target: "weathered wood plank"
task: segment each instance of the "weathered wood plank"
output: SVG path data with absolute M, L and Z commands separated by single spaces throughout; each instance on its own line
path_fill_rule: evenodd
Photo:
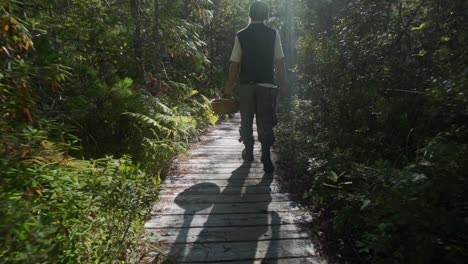
M 207 137 L 206 136 L 207 140 L 203 141 L 203 146 L 218 145 L 229 144 L 243 147 L 243 143 L 239 141 L 239 135 L 235 136 L 234 134 L 227 134 L 223 135 L 221 134 L 219 135 L 215 135 Z M 254 145 L 260 146 L 259 145 L 261 144 L 257 141 L 258 140 L 254 141 Z
M 209 157 L 216 158 L 218 155 L 229 156 L 229 155 L 236 156 L 241 153 L 244 148 L 244 146 L 240 144 L 241 145 L 235 146 L 200 146 L 193 148 L 186 153 L 188 153 L 192 154 L 191 155 L 199 153 L 202 154 L 208 154 Z M 254 154 L 261 154 L 261 147 L 256 145 L 255 145 L 253 150 Z
M 211 157 L 207 158 L 207 155 L 202 154 L 196 155 L 192 155 L 192 158 L 189 160 L 179 160 L 176 166 L 180 164 L 184 165 L 197 164 L 203 165 L 204 164 L 210 164 L 214 166 L 220 165 L 221 167 L 226 166 L 225 164 L 236 164 L 237 166 L 236 168 L 243 166 L 246 166 L 241 156 L 241 151 L 239 153 L 233 156 L 228 156 L 218 155 Z M 254 160 L 250 167 L 260 167 L 263 165 L 260 160 L 262 154 L 257 154 L 259 155 L 254 155 Z M 271 159 L 274 161 L 276 160 Z
M 220 153 L 215 155 L 211 154 L 209 154 L 209 151 L 205 152 L 192 153 L 191 156 L 192 159 L 199 159 L 200 162 L 220 162 L 218 163 L 227 162 L 239 162 L 239 164 L 242 164 L 243 162 L 241 155 L 241 150 L 228 154 L 224 153 Z M 260 163 L 261 152 L 255 152 L 254 150 L 254 156 L 255 162 L 256 162 Z M 183 160 L 181 161 L 185 161 L 187 160 Z
M 192 154 L 201 153 L 205 153 L 213 155 L 213 154 L 218 155 L 233 155 L 234 153 L 238 153 L 242 151 L 244 147 L 240 145 L 236 147 L 216 146 L 215 147 L 211 146 L 208 147 L 202 146 L 195 148 L 191 149 L 190 152 Z M 262 152 L 261 151 L 260 147 L 254 147 L 254 154 L 256 153 L 260 154 Z
M 195 243 L 218 242 L 240 242 L 246 239 L 245 234 L 256 233 L 258 227 L 214 227 L 212 228 L 190 228 L 187 230 L 183 230 L 178 228 L 170 229 L 149 229 L 148 232 L 158 241 L 169 243 Z M 308 238 L 311 236 L 306 232 L 301 230 L 294 225 L 278 225 L 269 227 L 267 231 L 255 239 L 260 241 L 284 239 L 304 238 Z
M 150 220 L 145 224 L 145 228 L 150 229 L 199 227 L 227 227 L 258 226 L 260 230 L 266 226 L 275 224 L 278 225 L 295 224 L 302 223 L 305 221 L 310 220 L 310 216 L 301 214 L 296 211 L 286 212 L 275 212 L 274 214 L 267 212 L 263 213 L 245 214 L 215 214 L 218 208 L 213 208 L 210 215 L 205 215 L 198 214 L 194 215 L 158 215 L 158 217 Z M 273 223 L 269 220 L 272 216 L 279 219 Z
M 205 262 L 212 262 L 243 261 L 251 261 L 263 259 L 269 259 L 303 257 L 315 257 L 317 254 L 313 245 L 308 239 L 289 239 L 287 240 L 257 241 L 240 242 L 210 243 L 175 244 L 168 253 L 170 258 L 174 259 L 176 263 Z M 251 234 L 252 238 L 256 233 Z
M 195 159 L 194 161 L 180 162 L 177 167 L 180 168 L 185 168 L 195 170 L 193 169 L 198 169 L 202 170 L 211 169 L 213 170 L 229 168 L 232 171 L 239 169 L 243 171 L 248 169 L 252 170 L 253 169 L 257 170 L 260 169 L 258 168 L 263 169 L 263 164 L 259 163 L 253 163 L 249 166 L 247 167 L 243 165 L 242 166 L 242 162 L 224 162 L 220 161 L 197 162 Z
M 246 214 L 255 213 L 278 212 L 287 212 L 296 211 L 300 209 L 297 203 L 289 201 L 285 202 L 264 202 L 241 204 L 235 203 L 217 204 L 215 209 L 217 214 Z M 209 214 L 213 211 L 213 207 L 211 203 L 207 204 L 198 204 L 198 206 L 185 207 L 183 208 L 176 204 L 172 203 L 157 203 L 153 208 L 151 214 L 155 216 L 164 215 L 189 214 Z
M 241 151 L 245 148 L 244 147 L 241 143 L 237 143 L 239 144 L 233 145 L 220 144 L 214 145 L 208 144 L 198 148 L 196 148 L 192 151 L 216 151 L 220 153 L 222 152 L 225 153 L 232 152 Z M 260 152 L 260 148 L 254 148 L 254 151 Z
M 222 143 L 226 141 L 229 142 L 233 142 L 233 143 L 242 145 L 242 142 L 239 142 L 239 134 L 236 135 L 236 133 L 217 133 L 219 134 L 214 134 L 206 136 L 204 136 L 207 140 L 204 141 L 204 145 L 208 145 L 214 143 Z M 258 144 L 258 141 L 255 142 L 253 142 Z
M 262 194 L 279 193 L 283 193 L 280 187 L 275 185 L 269 186 L 261 185 L 263 186 L 251 186 L 248 188 L 245 186 L 241 187 L 240 185 L 239 188 L 242 188 L 240 193 L 247 194 L 253 193 Z M 171 188 L 167 188 L 161 189 L 160 193 L 161 195 L 176 194 L 180 194 L 190 187 L 184 186 L 174 186 Z M 217 192 L 210 189 L 202 188 L 198 188 L 193 190 L 189 190 L 185 193 L 190 194 L 212 194 Z M 232 194 L 237 194 L 240 192 L 236 188 L 232 188 L 220 187 L 218 185 L 219 192 L 227 195 Z
M 213 165 L 214 167 L 218 164 L 236 164 L 240 167 L 243 163 L 243 161 L 240 154 L 238 156 L 234 157 L 228 157 L 218 156 L 211 158 L 207 158 L 206 156 L 194 157 L 193 157 L 189 160 L 182 160 L 178 161 L 178 165 L 181 164 L 204 164 L 208 163 Z M 262 165 L 259 160 L 255 160 L 252 164 L 252 166 L 258 165 Z
M 224 153 L 228 154 L 231 152 L 243 151 L 244 147 L 241 143 L 236 144 L 238 145 L 232 145 L 228 146 L 220 144 L 221 145 L 205 145 L 193 148 L 190 152 L 201 151 L 216 151 L 219 153 Z M 255 152 L 256 152 L 260 153 L 261 149 L 259 146 L 255 146 L 253 150 Z
M 241 173 L 216 173 L 218 174 L 210 173 L 193 173 L 189 174 L 168 175 L 168 179 L 170 177 L 172 181 L 175 180 L 189 180 L 196 179 L 203 180 L 201 179 L 212 180 L 236 180 L 257 179 L 273 179 L 278 178 L 274 174 L 256 173 L 243 174 Z
M 222 203 L 241 203 L 264 202 L 285 202 L 290 200 L 289 195 L 284 193 L 278 194 L 260 194 L 250 193 L 242 194 L 242 189 L 238 188 L 240 193 L 236 194 L 213 194 L 209 195 L 205 194 L 183 194 L 185 193 L 178 194 L 164 195 L 160 195 L 159 198 L 161 202 L 174 202 L 178 204 L 184 204 L 191 205 L 189 204 L 208 203 L 213 203 L 217 204 Z
M 260 260 L 240 261 L 230 261 L 226 263 L 233 264 L 325 264 L 326 262 L 316 257 L 305 258 L 301 257 L 296 257 L 294 258 L 284 258 L 280 259 L 276 258 L 272 258 L 270 259 L 264 258 Z M 219 262 L 204 262 L 202 263 L 209 264 L 219 264 Z M 182 262 L 185 264 L 196 264 L 193 262 Z
M 251 186 L 253 185 L 262 186 L 279 185 L 276 179 L 267 182 L 263 181 L 263 183 L 261 178 L 254 178 L 242 180 L 243 179 L 182 179 L 178 178 L 174 179 L 169 178 L 165 180 L 165 184 L 166 188 L 171 188 L 174 186 L 181 186 L 190 187 L 199 184 L 208 183 L 213 184 L 219 187 L 224 187 L 228 186 L 233 187 Z
M 247 174 L 252 173 L 264 173 L 263 168 L 264 167 L 254 167 L 250 168 L 240 167 L 216 167 L 212 168 L 208 167 L 198 167 L 200 168 L 192 167 L 181 167 L 180 170 L 182 170 L 184 174 L 207 173 L 243 173 Z

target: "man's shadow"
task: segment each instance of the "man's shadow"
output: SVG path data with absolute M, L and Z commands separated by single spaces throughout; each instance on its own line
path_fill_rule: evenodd
M 278 250 L 278 243 L 272 240 L 267 251 L 257 255 L 258 239 L 263 237 L 272 227 L 272 238 L 276 240 L 279 235 L 279 227 L 280 219 L 277 213 L 271 213 L 271 227 L 268 226 L 270 215 L 268 205 L 272 201 L 271 192 L 272 174 L 268 173 L 263 174 L 261 181 L 255 185 L 246 186 L 245 182 L 249 177 L 251 163 L 245 161 L 241 166 L 232 171 L 226 187 L 219 194 L 219 187 L 211 183 L 203 183 L 195 185 L 187 189 L 176 197 L 175 202 L 181 207 L 185 209 L 184 224 L 176 240 L 178 244 L 173 246 L 168 256 L 174 264 L 185 261 L 192 262 L 211 260 L 216 261 L 227 261 L 241 258 L 244 263 L 252 263 L 262 255 L 266 255 L 268 259 L 275 258 Z M 184 244 L 183 241 L 187 241 L 190 224 L 195 216 L 196 212 L 206 209 L 214 205 L 196 240 L 193 244 Z M 238 201 L 240 207 L 249 205 L 248 194 L 257 194 L 256 196 L 261 202 L 256 203 L 255 210 L 237 214 L 226 209 L 233 205 L 215 197 L 220 198 L 217 194 L 224 195 L 230 199 Z M 207 193 L 215 199 L 210 203 L 187 203 L 185 196 L 195 193 Z M 235 241 L 245 242 L 248 247 L 239 248 Z M 277 263 L 273 260 L 267 260 L 263 263 Z M 257 193 L 260 188 L 264 190 L 261 194 Z M 234 242 L 230 242 L 230 236 L 234 238 Z M 225 233 L 219 231 L 226 227 Z M 223 250 L 218 250 L 221 245 Z

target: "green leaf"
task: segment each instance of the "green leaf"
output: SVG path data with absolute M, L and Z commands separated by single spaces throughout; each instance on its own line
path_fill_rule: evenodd
M 423 23 L 417 27 L 413 27 L 412 26 L 411 31 L 419 31 L 423 30 L 427 27 L 427 23 Z
M 334 182 L 336 182 L 334 183 L 338 182 L 339 177 L 338 176 L 336 173 L 337 172 L 331 171 L 330 170 L 330 174 L 328 178 L 329 179 Z

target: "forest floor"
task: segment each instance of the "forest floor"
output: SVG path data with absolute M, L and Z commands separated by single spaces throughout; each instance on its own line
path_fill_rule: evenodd
M 158 246 L 158 251 L 150 252 L 145 259 L 145 263 L 216 263 L 225 262 L 234 263 L 325 263 L 318 253 L 307 227 L 310 217 L 297 203 L 292 200 L 289 194 L 282 191 L 276 173 L 264 173 L 259 159 L 260 153 L 259 145 L 255 145 L 255 161 L 251 163 L 244 163 L 241 158 L 242 144 L 238 142 L 239 117 L 236 116 L 229 121 L 217 126 L 202 137 L 200 142 L 193 146 L 188 157 L 177 162 L 175 170 L 165 179 L 159 201 L 152 210 L 152 217 L 145 225 L 146 231 L 151 234 L 152 240 Z M 157 260 L 165 258 L 165 262 Z

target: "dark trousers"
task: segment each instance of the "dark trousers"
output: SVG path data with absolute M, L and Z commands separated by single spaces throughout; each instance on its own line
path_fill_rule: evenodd
M 253 84 L 242 84 L 240 87 L 239 98 L 240 96 L 240 108 L 241 118 L 240 139 L 246 147 L 253 147 L 254 143 L 253 132 L 253 120 L 255 115 L 257 126 L 258 138 L 263 148 L 268 148 L 272 146 L 275 140 L 273 131 L 273 127 L 275 122 L 275 110 L 273 104 L 276 98 L 276 89 L 272 88 L 264 87 Z

